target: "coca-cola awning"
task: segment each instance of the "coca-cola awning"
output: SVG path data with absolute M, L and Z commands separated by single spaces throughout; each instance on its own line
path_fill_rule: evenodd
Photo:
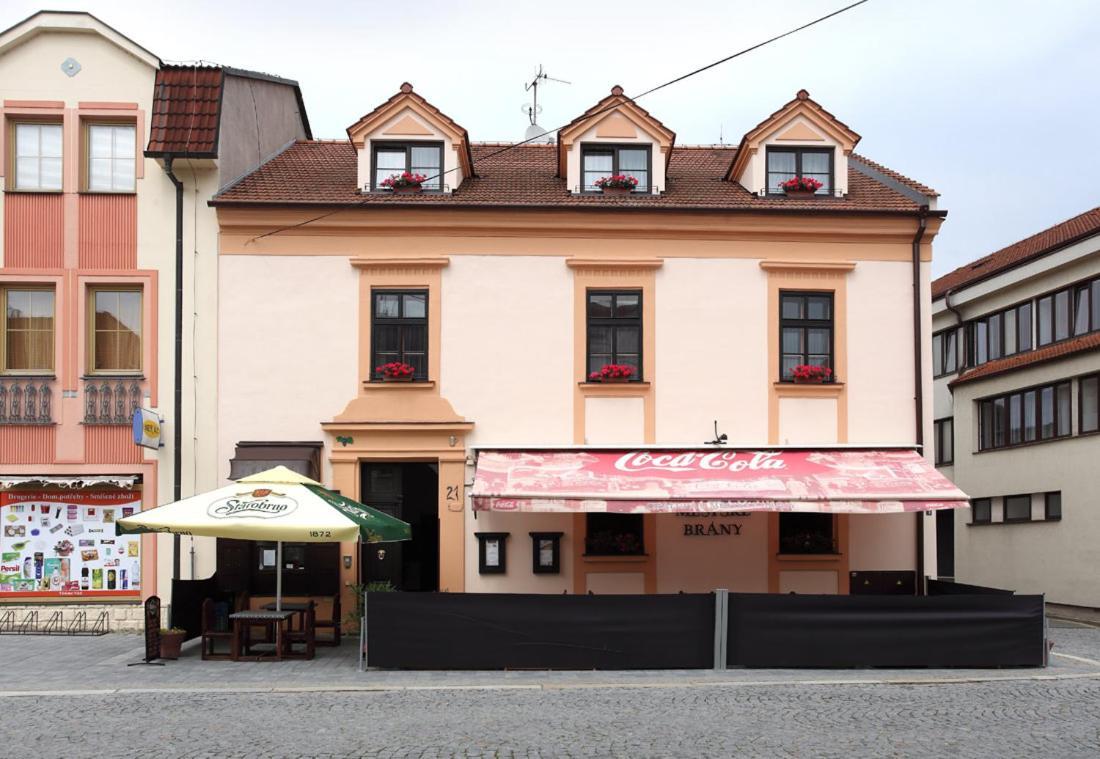
M 656 450 L 482 450 L 478 454 L 472 496 L 474 510 L 522 512 L 702 513 L 720 511 L 784 511 L 838 513 L 886 513 L 967 507 L 967 496 L 912 449 L 832 449 L 804 450 Z

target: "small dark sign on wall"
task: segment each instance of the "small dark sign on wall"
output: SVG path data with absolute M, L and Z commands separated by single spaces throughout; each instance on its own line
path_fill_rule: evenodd
M 677 515 L 685 520 L 682 526 L 682 536 L 740 536 L 745 518 L 751 517 L 749 512 L 715 512 L 710 514 L 688 513 L 681 513 Z

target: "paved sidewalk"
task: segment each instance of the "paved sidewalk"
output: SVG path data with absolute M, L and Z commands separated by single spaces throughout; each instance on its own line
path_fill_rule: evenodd
M 391 690 L 437 688 L 514 689 L 551 689 L 607 687 L 663 687 L 804 684 L 940 683 L 1000 680 L 1007 681 L 1100 678 L 1100 629 L 1077 622 L 1051 622 L 1051 636 L 1055 644 L 1050 666 L 1044 669 L 906 670 L 869 669 L 853 670 L 768 670 L 748 669 L 712 670 L 512 672 L 434 671 L 357 671 L 357 640 L 348 638 L 340 648 L 318 648 L 314 661 L 258 662 L 201 661 L 197 640 L 185 644 L 182 658 L 159 666 L 126 666 L 143 658 L 143 644 L 141 636 L 118 633 L 100 637 L 0 636 L 0 696 L 29 693 L 113 692 L 135 690 L 243 691 L 338 690 Z

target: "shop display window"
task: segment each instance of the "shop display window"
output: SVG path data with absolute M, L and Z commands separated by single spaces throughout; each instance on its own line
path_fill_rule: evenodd
M 644 519 L 642 514 L 625 514 L 587 513 L 586 520 L 585 555 L 592 556 L 632 556 L 645 554 L 644 539 Z

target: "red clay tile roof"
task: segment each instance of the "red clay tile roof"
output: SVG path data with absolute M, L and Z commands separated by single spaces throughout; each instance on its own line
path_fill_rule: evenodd
M 930 187 L 897 172 L 883 165 L 869 159 L 859 154 L 853 152 L 852 157 L 862 162 L 923 195 L 930 197 L 939 197 L 940 193 Z
M 224 78 L 230 76 L 259 80 L 292 87 L 298 102 L 298 111 L 306 136 L 312 135 L 301 91 L 297 82 L 265 73 L 215 65 L 173 65 L 160 68 L 155 79 L 149 143 L 146 150 L 146 155 L 157 156 L 168 154 L 193 157 L 217 157 Z
M 172 154 L 199 157 L 215 157 L 217 153 L 222 91 L 225 72 L 220 67 L 198 66 L 166 66 L 158 70 L 155 81 L 149 144 L 146 152 L 150 155 Z
M 1100 349 L 1100 332 L 1094 332 L 1031 351 L 991 361 L 971 369 L 961 374 L 949 383 L 950 387 L 1014 370 L 1079 354 Z
M 944 295 L 947 291 L 975 283 L 1071 244 L 1081 239 L 1100 233 L 1100 207 L 1097 207 L 963 266 L 935 280 L 932 284 L 932 298 L 936 299 Z
M 348 141 L 300 141 L 215 197 L 212 204 L 329 205 L 359 206 L 416 205 L 451 207 L 505 206 L 530 207 L 741 210 L 768 210 L 846 212 L 916 212 L 918 204 L 853 169 L 849 169 L 849 194 L 845 199 L 828 197 L 799 200 L 782 197 L 760 198 L 738 184 L 723 179 L 735 149 L 727 147 L 677 147 L 672 150 L 665 191 L 661 196 L 571 195 L 564 179 L 558 177 L 555 144 L 526 144 L 506 150 L 507 144 L 476 144 L 471 147 L 478 177 L 468 178 L 451 194 L 394 195 L 387 193 L 360 193 L 357 189 L 356 151 Z

